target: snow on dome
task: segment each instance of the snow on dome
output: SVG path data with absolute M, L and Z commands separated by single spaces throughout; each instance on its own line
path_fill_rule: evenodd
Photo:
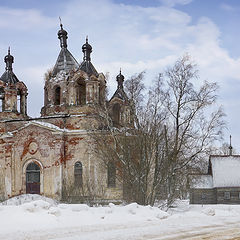
M 212 171 L 213 179 L 213 187 L 240 187 L 240 156 L 211 156 Z

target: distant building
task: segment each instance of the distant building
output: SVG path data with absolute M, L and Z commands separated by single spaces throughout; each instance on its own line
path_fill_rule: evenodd
M 108 112 L 115 126 L 127 125 L 131 126 L 130 110 L 129 103 L 123 87 L 124 76 L 120 73 L 117 77 L 118 87 L 111 100 L 107 102 L 105 94 L 106 83 L 104 74 L 97 71 L 91 61 L 92 48 L 88 41 L 82 46 L 83 56 L 83 63 L 78 63 L 67 48 L 68 33 L 61 27 L 58 33 L 61 49 L 53 70 L 46 76 L 44 90 L 44 105 L 41 110 L 41 118 L 32 118 L 27 115 L 27 100 L 28 90 L 25 84 L 17 78 L 13 71 L 12 66 L 14 59 L 9 50 L 4 60 L 6 64 L 6 70 L 0 78 L 0 193 L 0 201 L 23 193 L 37 193 L 60 200 L 72 202 L 78 202 L 90 197 L 96 199 L 121 200 L 123 192 L 122 184 L 116 179 L 116 168 L 112 163 L 106 168 L 100 161 L 94 150 L 94 146 L 88 132 L 94 130 L 101 132 L 104 127 L 104 122 L 100 120 L 101 111 L 105 111 L 104 107 L 106 102 Z
M 213 155 L 209 157 L 209 162 L 208 173 L 205 175 L 198 175 L 192 176 L 192 186 L 190 190 L 190 203 L 193 204 L 240 204 L 240 155 Z

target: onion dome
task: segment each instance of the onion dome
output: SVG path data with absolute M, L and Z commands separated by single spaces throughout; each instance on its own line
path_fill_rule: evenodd
M 83 60 L 86 61 L 91 61 L 90 55 L 92 51 L 92 47 L 88 42 L 88 37 L 86 37 L 86 42 L 82 47 L 82 51 L 84 54 Z
M 6 83 L 14 84 L 20 81 L 18 79 L 16 76 L 13 72 L 13 70 L 12 65 L 14 61 L 14 57 L 10 54 L 10 48 L 9 46 L 8 52 L 9 53 L 5 56 L 4 61 L 6 64 L 5 70 L 6 68 L 6 70 L 1 77 L 0 80 Z
M 117 76 L 116 79 L 118 83 L 118 88 L 123 88 L 124 77 L 121 73 L 121 69 L 120 68 L 120 72 Z
M 10 46 L 8 50 L 8 55 L 5 56 L 4 61 L 6 64 L 6 68 L 4 69 L 12 71 L 12 65 L 14 61 L 14 57 L 10 54 Z
M 61 28 L 58 32 L 58 39 L 60 40 L 60 44 L 61 48 L 67 48 L 67 37 L 68 39 L 67 33 L 68 35 L 67 30 L 66 32 L 63 28 L 63 26 L 61 22 L 61 17 L 60 20 L 60 28 Z

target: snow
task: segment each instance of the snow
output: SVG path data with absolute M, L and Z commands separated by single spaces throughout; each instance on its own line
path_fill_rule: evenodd
M 167 211 L 163 211 L 157 207 L 143 206 L 134 203 L 123 206 L 119 206 L 112 203 L 106 206 L 90 207 L 84 204 L 67 204 L 59 203 L 51 199 L 37 195 L 21 195 L 21 196 L 10 199 L 0 204 L 0 217 L 1 221 L 0 228 L 0 239 L 3 240 L 49 239 L 62 240 L 94 240 L 99 239 L 104 240 L 113 239 L 118 240 L 133 239 L 187 239 L 185 235 L 194 236 L 197 234 L 214 234 L 214 232 L 223 232 L 230 231 L 230 234 L 240 236 L 240 205 L 189 205 L 188 201 L 177 201 L 174 206 Z M 171 236 L 171 238 L 166 238 L 166 236 Z M 216 239 L 224 239 L 222 238 L 213 238 Z
M 240 171 L 240 156 L 211 156 L 212 169 L 213 179 L 213 187 L 240 187 L 240 179 L 239 175 Z
M 192 188 L 201 189 L 208 189 L 213 188 L 213 179 L 211 175 L 194 175 L 196 176 L 191 176 L 193 177 L 192 182 L 192 186 L 191 186 Z

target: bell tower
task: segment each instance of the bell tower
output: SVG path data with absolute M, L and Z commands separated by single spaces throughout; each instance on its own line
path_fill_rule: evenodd
M 14 61 L 14 57 L 10 54 L 10 47 L 8 50 L 8 54 L 5 56 L 4 61 L 6 64 L 5 71 L 2 75 L 0 79 L 0 119 L 22 119 L 27 118 L 27 99 L 28 91 L 26 86 L 23 82 L 19 81 L 15 74 L 14 74 L 12 66 Z
M 67 48 L 67 41 L 68 37 L 67 31 L 63 29 L 62 23 L 60 23 L 60 29 L 58 32 L 58 37 L 60 41 L 60 45 L 61 49 L 55 65 L 45 81 L 44 93 L 44 106 L 41 111 L 41 116 L 65 115 L 69 114 L 72 115 L 76 115 L 80 113 L 88 113 L 91 106 L 96 105 L 103 105 L 105 100 L 105 94 L 106 82 L 103 74 L 97 72 L 91 61 L 92 46 L 88 43 L 88 36 L 82 47 L 83 57 L 83 62 L 79 65 Z

